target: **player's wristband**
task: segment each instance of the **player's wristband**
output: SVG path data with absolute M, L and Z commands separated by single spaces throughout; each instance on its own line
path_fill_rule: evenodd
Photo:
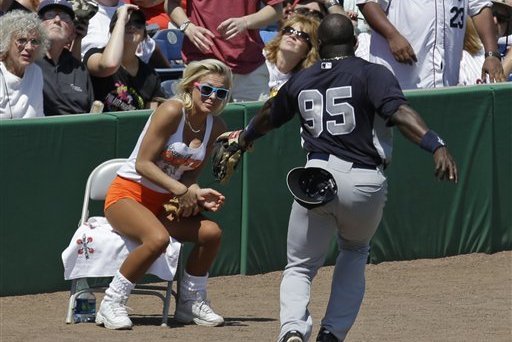
M 244 141 L 247 145 L 251 145 L 252 142 L 257 139 L 263 136 L 265 134 L 262 134 L 256 131 L 250 122 L 247 127 L 244 130 L 243 135 Z
M 422 138 L 420 142 L 420 147 L 432 153 L 434 153 L 438 148 L 446 146 L 446 145 L 442 138 L 439 137 L 434 131 L 430 130 L 429 129 Z

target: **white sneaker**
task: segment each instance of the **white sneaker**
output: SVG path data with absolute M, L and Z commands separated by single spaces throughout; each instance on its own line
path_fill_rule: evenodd
M 100 307 L 96 315 L 96 319 L 95 321 L 97 325 L 104 325 L 106 329 L 120 330 L 131 329 L 133 325 L 129 318 L 126 308 L 127 297 L 125 300 L 118 301 L 110 299 L 104 299 L 101 303 Z
M 182 323 L 189 323 L 193 321 L 196 325 L 211 326 L 219 326 L 224 324 L 224 320 L 223 317 L 215 313 L 210 306 L 208 301 L 201 299 L 197 300 L 189 300 L 185 301 L 179 300 L 178 303 L 175 314 L 175 319 Z

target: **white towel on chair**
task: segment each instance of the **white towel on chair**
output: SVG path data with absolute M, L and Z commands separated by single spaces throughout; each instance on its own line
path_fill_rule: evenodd
M 64 278 L 67 280 L 88 277 L 106 277 L 113 276 L 127 256 L 129 252 L 138 246 L 138 243 L 116 232 L 104 217 L 91 217 L 86 223 L 81 225 L 75 233 L 69 245 L 62 253 L 62 258 L 64 266 Z M 177 267 L 181 245 L 180 243 L 171 237 L 170 242 L 165 252 L 152 264 L 147 273 L 155 275 L 164 280 L 172 281 Z

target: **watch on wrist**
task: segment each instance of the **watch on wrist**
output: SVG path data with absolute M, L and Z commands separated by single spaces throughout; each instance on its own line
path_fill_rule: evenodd
M 329 0 L 325 2 L 325 7 L 328 9 L 333 6 L 337 5 L 341 5 L 340 4 L 339 0 Z
M 485 58 L 490 57 L 495 57 L 499 59 L 500 61 L 501 59 L 501 55 L 499 51 L 489 51 L 485 52 Z
M 186 30 L 188 26 L 191 22 L 190 20 L 188 20 L 184 21 L 179 27 L 179 29 L 181 32 L 185 32 L 185 30 Z

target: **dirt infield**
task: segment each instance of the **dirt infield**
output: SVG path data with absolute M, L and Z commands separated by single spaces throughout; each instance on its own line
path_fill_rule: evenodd
M 346 341 L 382 342 L 393 341 L 459 341 L 512 342 L 512 250 L 491 255 L 473 254 L 440 259 L 382 263 L 378 265 L 369 265 L 367 269 L 367 290 L 364 302 L 356 323 Z M 159 327 L 159 299 L 145 296 L 133 296 L 128 303 L 133 310 L 131 315 L 136 327 L 131 331 L 112 331 L 89 324 L 66 325 L 64 321 L 68 292 L 61 292 L 38 295 L 4 297 L 0 299 L 0 341 L 41 341 L 45 342 L 76 341 L 84 342 L 93 341 L 231 341 L 274 341 L 278 333 L 279 324 L 278 299 L 280 271 L 262 275 L 218 277 L 211 279 L 209 289 L 213 307 L 226 318 L 226 326 L 215 328 L 181 325 L 170 318 L 170 328 Z M 310 308 L 315 322 L 314 337 L 326 305 L 333 267 L 326 267 L 321 270 L 314 283 Z M 171 313 L 175 309 L 172 302 Z

